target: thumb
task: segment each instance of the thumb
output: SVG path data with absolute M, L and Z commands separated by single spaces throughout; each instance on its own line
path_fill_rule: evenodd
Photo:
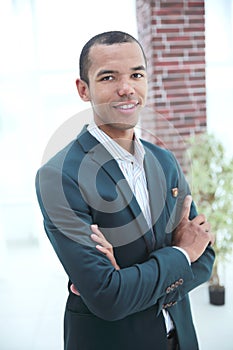
M 191 195 L 187 195 L 184 200 L 182 208 L 181 216 L 182 220 L 184 218 L 189 219 L 190 210 L 192 201 L 192 197 Z

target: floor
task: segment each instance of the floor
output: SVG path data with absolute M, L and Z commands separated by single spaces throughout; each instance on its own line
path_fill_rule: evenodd
M 41 249 L 35 244 L 14 246 L 5 248 L 5 254 L 1 256 L 0 267 L 0 350 L 62 350 L 63 314 L 66 297 L 66 277 L 50 246 L 46 246 Z M 232 264 L 229 264 L 225 276 L 226 285 L 227 289 L 225 306 L 213 306 L 209 304 L 207 285 L 205 284 L 201 286 L 191 293 L 191 300 L 192 308 L 200 345 L 200 350 L 233 350 L 233 305 L 232 301 L 233 279 L 233 273 Z

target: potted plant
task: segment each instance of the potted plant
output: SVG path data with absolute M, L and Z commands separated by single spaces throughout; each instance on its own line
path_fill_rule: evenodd
M 211 278 L 209 282 L 209 291 L 210 303 L 216 305 L 223 305 L 225 302 L 225 287 L 222 283 L 219 272 L 221 267 L 226 263 L 231 255 L 233 246 L 233 159 L 227 158 L 223 145 L 218 141 L 214 135 L 205 133 L 194 137 L 189 140 L 187 153 L 191 162 L 190 170 L 187 175 L 191 186 L 192 194 L 199 212 L 205 214 L 208 220 L 211 224 L 211 228 L 216 237 L 214 248 L 216 253 L 216 257 Z

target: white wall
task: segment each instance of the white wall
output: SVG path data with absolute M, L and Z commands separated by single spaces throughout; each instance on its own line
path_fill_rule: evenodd
M 135 0 L 110 1 L 106 0 L 91 1 L 63 0 L 14 0 L 5 0 L 0 2 L 0 38 L 1 44 L 0 67 L 0 142 L 1 164 L 0 201 L 0 216 L 2 229 L 0 235 L 0 240 L 17 240 L 38 238 L 42 228 L 42 222 L 35 196 L 34 181 L 36 170 L 40 166 L 44 150 L 51 137 L 64 121 L 68 119 L 81 110 L 89 108 L 87 104 L 81 102 L 76 91 L 75 80 L 78 76 L 78 60 L 81 49 L 85 42 L 99 32 L 111 30 L 124 30 L 137 37 Z
M 206 14 L 206 77 L 207 99 L 207 108 L 208 128 L 210 132 L 212 132 L 222 141 L 226 148 L 227 154 L 232 157 L 233 155 L 233 139 L 232 135 L 233 125 L 233 0 L 205 0 Z

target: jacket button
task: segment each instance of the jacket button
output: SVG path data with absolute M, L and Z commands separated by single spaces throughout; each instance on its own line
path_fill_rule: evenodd
M 179 284 L 182 285 L 184 281 L 182 278 L 180 279 L 179 280 Z
M 171 287 L 169 287 L 166 289 L 166 293 L 169 294 L 171 291 Z

